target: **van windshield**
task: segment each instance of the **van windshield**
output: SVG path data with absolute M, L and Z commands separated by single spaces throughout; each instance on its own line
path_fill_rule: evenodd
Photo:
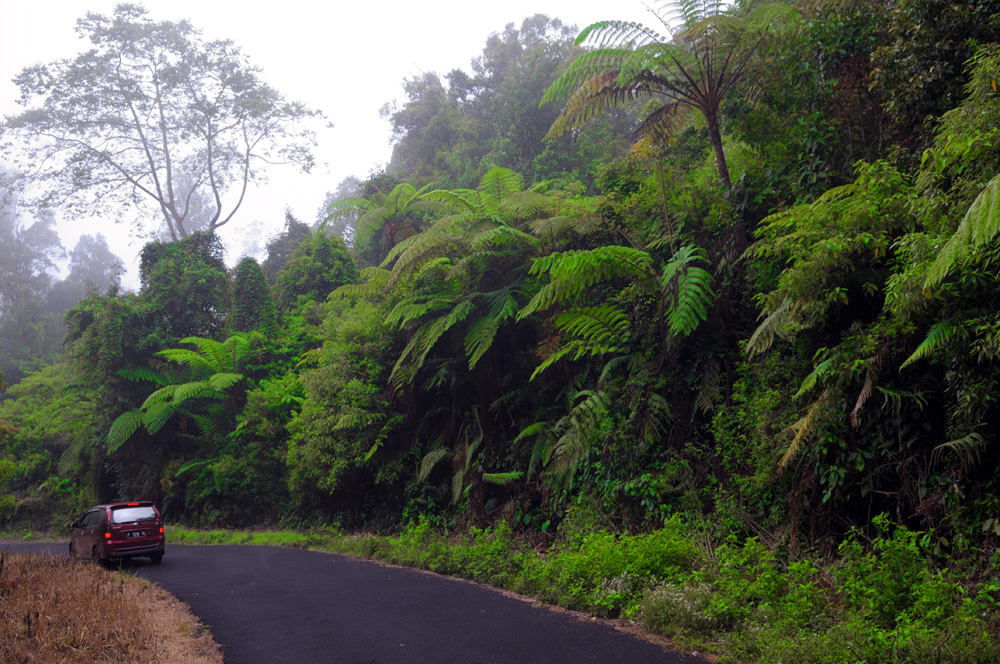
M 152 505 L 145 506 L 134 506 L 117 508 L 113 508 L 111 518 L 111 522 L 116 524 L 149 521 L 154 521 L 158 518 Z

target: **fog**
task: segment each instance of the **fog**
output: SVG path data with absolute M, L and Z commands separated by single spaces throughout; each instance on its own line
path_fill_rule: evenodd
M 388 161 L 391 151 L 389 125 L 377 112 L 383 104 L 402 97 L 402 79 L 433 71 L 443 74 L 455 68 L 468 70 L 471 59 L 480 54 L 488 36 L 533 14 L 542 13 L 581 27 L 597 20 L 612 18 L 650 23 L 651 16 L 643 3 L 632 0 L 617 5 L 595 0 L 518 0 L 474 6 L 455 0 L 426 3 L 331 3 L 323 5 L 297 0 L 281 3 L 279 11 L 247 11 L 244 4 L 187 0 L 145 2 L 154 20 L 188 19 L 208 38 L 231 38 L 262 71 L 263 79 L 291 100 L 297 100 L 324 112 L 333 128 L 317 122 L 317 167 L 309 175 L 292 168 L 273 167 L 268 173 L 268 182 L 252 188 L 236 217 L 219 231 L 227 249 L 227 263 L 234 264 L 243 254 L 260 254 L 268 236 L 282 228 L 286 209 L 303 222 L 313 223 L 328 194 L 349 176 L 363 177 Z M 74 34 L 75 21 L 88 11 L 109 14 L 117 3 L 113 0 L 53 0 L 42 3 L 21 2 L 8 8 L 6 20 L 0 22 L 0 116 L 18 113 L 18 89 L 10 80 L 26 66 L 77 55 L 89 46 Z M 68 219 L 56 209 L 56 223 L 64 248 L 73 249 L 82 235 L 104 234 L 112 250 L 125 262 L 124 286 L 137 286 L 136 255 L 143 245 L 160 231 L 156 223 L 140 228 L 128 223 L 116 224 L 104 218 Z M 62 275 L 68 272 L 68 263 L 62 262 Z

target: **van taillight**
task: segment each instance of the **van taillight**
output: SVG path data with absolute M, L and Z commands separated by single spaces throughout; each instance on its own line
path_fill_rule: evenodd
M 105 539 L 110 539 L 111 537 L 111 533 L 109 532 L 105 532 L 104 535 Z
M 164 527 L 161 526 L 159 529 L 159 531 L 162 535 L 164 532 Z

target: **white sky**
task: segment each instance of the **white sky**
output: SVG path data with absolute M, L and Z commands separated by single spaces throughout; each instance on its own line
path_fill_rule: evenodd
M 319 3 L 314 0 L 285 0 L 275 3 L 233 2 L 229 0 L 148 0 L 144 3 L 154 20 L 187 19 L 209 39 L 232 39 L 262 70 L 263 78 L 287 97 L 323 111 L 335 127 L 318 133 L 317 168 L 308 176 L 290 167 L 271 168 L 268 186 L 249 193 L 236 217 L 220 230 L 228 248 L 227 262 L 238 260 L 243 238 L 259 229 L 266 237 L 282 229 L 286 207 L 305 223 L 312 223 L 327 191 L 333 191 L 345 176 L 365 177 L 372 168 L 387 163 L 391 152 L 389 124 L 379 118 L 378 109 L 392 99 L 403 101 L 402 79 L 432 71 L 443 74 L 457 67 L 471 73 L 470 61 L 480 54 L 488 36 L 539 12 L 580 28 L 602 19 L 634 20 L 651 26 L 654 21 L 642 0 L 510 0 L 486 3 L 457 0 Z M 89 11 L 110 14 L 119 0 L 1 0 L 0 5 L 0 116 L 17 113 L 17 88 L 10 80 L 26 66 L 77 55 L 90 45 L 75 35 L 76 20 Z M 72 250 L 81 234 L 103 233 L 114 251 L 127 263 L 126 285 L 136 286 L 137 275 L 136 255 L 145 241 L 131 236 L 131 228 L 98 220 L 78 220 L 59 224 L 66 250 Z

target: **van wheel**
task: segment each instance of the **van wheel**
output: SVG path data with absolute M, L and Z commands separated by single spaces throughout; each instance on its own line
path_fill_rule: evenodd
M 76 553 L 74 545 L 71 542 L 69 545 L 68 553 L 70 557 L 71 558 L 75 557 Z
M 92 551 L 91 560 L 96 563 L 100 563 L 101 562 L 99 550 L 97 546 L 93 546 Z
M 163 553 L 155 553 L 150 556 L 150 560 L 153 565 L 157 565 L 161 563 L 163 557 Z

